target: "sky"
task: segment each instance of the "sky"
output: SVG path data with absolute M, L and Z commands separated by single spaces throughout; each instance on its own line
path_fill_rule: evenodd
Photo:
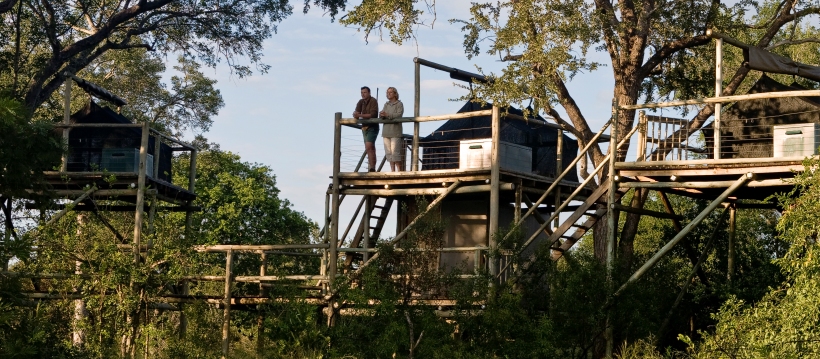
M 226 102 L 208 133 L 203 134 L 223 149 L 240 155 L 243 161 L 259 163 L 270 167 L 275 175 L 281 198 L 287 198 L 292 204 L 292 208 L 322 225 L 326 190 L 331 181 L 333 158 L 333 120 L 335 112 L 342 112 L 343 117 L 351 117 L 362 86 L 369 86 L 375 92 L 378 87 L 380 108 L 385 100 L 385 91 L 388 86 L 396 87 L 405 106 L 405 116 L 412 116 L 413 102 L 414 56 L 474 73 L 479 65 L 486 73 L 499 71 L 506 65 L 494 57 L 485 54 L 468 60 L 462 47 L 463 35 L 458 24 L 449 24 L 448 19 L 469 19 L 469 1 L 461 0 L 437 1 L 436 20 L 432 28 L 419 27 L 416 41 L 398 46 L 372 33 L 367 43 L 362 32 L 331 22 L 329 17 L 314 9 L 305 15 L 297 7 L 292 15 L 278 25 L 278 32 L 265 42 L 263 62 L 271 66 L 269 72 L 240 79 L 230 73 L 226 65 L 204 71 L 206 75 L 217 80 L 217 86 Z M 609 118 L 613 84 L 611 72 L 607 66 L 595 72 L 579 75 L 568 85 L 595 131 Z M 463 104 L 452 100 L 466 94 L 466 90 L 455 86 L 447 73 L 421 67 L 421 116 L 455 113 Z M 343 128 L 342 171 L 351 171 L 363 150 L 360 131 L 350 128 Z M 425 135 L 443 123 L 430 123 L 421 127 L 421 136 Z M 608 54 L 592 53 L 593 59 L 608 63 Z M 388 223 L 382 236 L 392 236 L 394 227 Z M 378 157 L 384 156 L 380 138 L 377 147 Z M 412 125 L 405 125 L 405 133 L 412 133 Z M 426 22 L 430 23 L 433 17 L 426 13 Z

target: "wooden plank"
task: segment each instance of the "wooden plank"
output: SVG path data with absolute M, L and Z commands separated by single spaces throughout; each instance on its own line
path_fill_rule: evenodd
M 436 184 L 447 182 L 453 182 L 457 179 L 463 182 L 469 182 L 486 181 L 490 177 L 488 172 L 486 175 L 462 176 L 437 177 L 421 178 L 357 178 L 353 179 L 347 178 L 342 178 L 340 183 L 345 186 L 350 186 L 383 185 L 413 185 Z
M 620 175 L 624 177 L 635 177 L 641 180 L 640 177 L 644 177 L 650 175 L 653 177 L 664 177 L 677 176 L 681 177 L 692 176 L 725 175 L 740 175 L 751 171 L 758 174 L 777 173 L 791 174 L 793 172 L 802 172 L 805 166 L 801 165 L 764 166 L 751 168 L 745 167 L 713 168 L 689 168 L 667 169 L 653 169 L 650 171 L 643 169 L 620 170 Z
M 447 188 L 414 188 L 392 189 L 345 188 L 341 190 L 341 193 L 347 195 L 373 195 L 382 197 L 399 196 L 436 195 L 439 195 L 447 191 Z M 460 187 L 452 192 L 456 194 L 473 193 L 490 192 L 490 185 L 475 185 Z M 511 183 L 504 183 L 499 187 L 503 191 L 513 191 L 515 186 Z
M 794 157 L 768 158 L 747 158 L 727 159 L 681 160 L 659 161 L 625 162 L 619 162 L 615 164 L 615 169 L 623 170 L 662 167 L 667 166 L 671 168 L 676 166 L 685 168 L 688 167 L 692 168 L 697 166 L 708 167 L 718 167 L 730 165 L 747 165 L 751 167 L 755 167 L 764 164 L 764 166 L 790 165 L 801 164 L 806 157 L 802 156 Z
M 619 188 L 665 188 L 688 189 L 717 189 L 728 188 L 736 181 L 705 181 L 703 182 L 629 182 L 619 183 Z M 751 188 L 760 187 L 787 186 L 792 186 L 793 184 L 781 179 L 767 179 L 763 180 L 757 180 L 749 182 L 746 186 Z

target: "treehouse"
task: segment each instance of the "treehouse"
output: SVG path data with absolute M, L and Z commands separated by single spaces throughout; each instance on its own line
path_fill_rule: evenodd
M 578 146 L 576 140 L 566 135 L 560 127 L 540 117 L 524 117 L 522 111 L 510 107 L 504 114 L 496 107 L 468 102 L 457 113 L 438 116 L 417 116 L 391 120 L 412 124 L 413 135 L 405 135 L 410 170 L 403 172 L 363 172 L 360 167 L 365 158 L 362 143 L 343 145 L 358 150 L 341 152 L 344 129 L 350 128 L 357 132 L 360 125 L 389 122 L 381 119 L 364 120 L 344 119 L 337 112 L 333 185 L 328 192 L 328 231 L 323 232 L 332 253 L 336 247 L 343 257 L 343 270 L 356 271 L 372 256 L 377 241 L 396 243 L 403 239 L 424 213 L 436 210 L 447 224 L 438 259 L 440 268 L 460 268 L 469 272 L 486 270 L 497 275 L 508 268 L 509 256 L 494 261 L 487 253 L 503 235 L 498 229 L 519 226 L 526 235 L 528 249 L 514 255 L 531 255 L 536 247 L 546 241 L 577 240 L 588 228 L 568 236 L 551 238 L 553 225 L 561 212 L 575 211 L 576 206 L 569 206 L 570 201 L 584 201 L 594 190 L 589 181 L 578 182 L 577 160 Z M 452 78 L 466 77 L 468 73 L 417 58 L 417 64 L 449 72 Z M 396 218 L 396 237 L 382 238 L 381 232 L 389 216 Z M 429 122 L 442 123 L 425 137 L 420 136 L 420 125 Z M 360 197 L 356 208 L 339 206 L 342 200 L 349 201 L 351 197 Z M 426 208 L 417 208 L 416 196 L 427 196 Z M 533 212 L 522 221 L 522 212 Z M 329 253 L 331 262 L 337 254 Z

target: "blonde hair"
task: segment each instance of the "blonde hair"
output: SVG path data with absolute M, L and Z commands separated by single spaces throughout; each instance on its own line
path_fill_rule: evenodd
M 388 87 L 387 91 L 388 90 L 391 90 L 391 88 L 394 92 L 396 96 L 396 100 L 400 99 L 399 98 L 399 93 L 395 87 Z

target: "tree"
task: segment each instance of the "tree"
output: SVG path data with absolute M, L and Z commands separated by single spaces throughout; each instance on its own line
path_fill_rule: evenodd
M 818 327 L 820 312 L 816 299 L 820 294 L 820 281 L 817 276 L 820 264 L 814 257 L 818 249 L 817 238 L 820 228 L 820 176 L 813 170 L 818 164 L 817 159 L 805 160 L 805 170 L 795 178 L 795 187 L 791 193 L 778 196 L 786 211 L 777 226 L 780 236 L 791 244 L 785 256 L 775 261 L 787 278 L 781 285 L 770 289 L 761 300 L 753 304 L 736 297 L 729 299 L 714 317 L 717 322 L 714 332 L 701 332 L 704 341 L 698 343 L 688 337 L 682 337 L 688 344 L 693 358 L 787 358 L 812 357 L 820 354 L 820 331 Z
M 6 18 L 0 25 L 2 51 L 9 60 L 4 70 L 13 77 L 15 95 L 21 98 L 29 110 L 33 111 L 46 102 L 65 80 L 64 71 L 73 74 L 87 67 L 108 52 L 142 48 L 163 55 L 178 53 L 188 59 L 195 59 L 211 67 L 224 60 L 238 77 L 248 76 L 255 70 L 264 72 L 268 67 L 260 62 L 263 41 L 275 32 L 277 23 L 293 12 L 289 0 L 218 1 L 120 0 L 113 3 L 80 1 L 42 0 L 6 0 L 0 4 L 0 15 Z M 314 0 L 312 4 L 329 11 L 333 17 L 344 7 L 345 0 Z M 306 12 L 311 2 L 307 0 L 303 3 Z M 21 65 L 27 62 L 31 67 L 25 70 Z M 249 66 L 239 59 L 248 59 Z
M 479 55 L 484 45 L 487 53 L 510 63 L 500 74 L 488 74 L 493 81 L 488 84 L 476 84 L 474 96 L 501 106 L 532 101 L 536 111 L 542 111 L 577 137 L 580 145 L 585 145 L 595 133 L 566 84 L 579 74 L 609 66 L 614 79 L 613 98 L 620 105 L 635 105 L 640 98 L 657 99 L 705 97 L 714 94 L 713 57 L 705 31 L 713 28 L 759 47 L 766 48 L 788 55 L 799 45 L 817 50 L 818 30 L 809 23 L 820 14 L 820 7 L 815 3 L 800 3 L 794 0 L 759 4 L 743 1 L 729 7 L 718 1 L 680 1 L 676 0 L 608 1 L 511 0 L 492 3 L 474 3 L 471 7 L 471 19 L 450 21 L 462 24 L 465 35 L 464 47 L 468 57 Z M 415 0 L 392 0 L 387 2 L 366 1 L 355 7 L 340 21 L 344 24 L 360 26 L 366 33 L 387 31 L 392 41 L 400 43 L 413 37 L 410 24 L 419 22 L 421 9 L 431 2 Z M 750 72 L 736 55 L 729 67 L 734 73 L 725 77 L 723 95 L 735 94 Z M 634 126 L 635 110 L 621 110 L 618 114 L 618 132 L 622 137 Z M 710 105 L 701 108 L 690 122 L 688 133 L 697 131 L 714 112 L 714 107 Z M 603 261 L 606 255 L 606 227 L 600 224 L 595 229 L 597 257 Z M 608 64 L 596 63 L 587 59 L 590 50 L 607 52 L 610 60 Z M 597 165 L 605 155 L 596 144 L 590 159 Z M 639 216 L 630 215 L 624 232 L 633 233 Z M 557 111 L 558 106 L 562 107 L 567 118 Z M 630 242 L 635 239 L 627 237 L 620 240 Z M 633 248 L 628 243 L 618 248 Z M 643 205 L 637 199 L 633 206 Z M 618 154 L 625 157 L 626 150 Z

